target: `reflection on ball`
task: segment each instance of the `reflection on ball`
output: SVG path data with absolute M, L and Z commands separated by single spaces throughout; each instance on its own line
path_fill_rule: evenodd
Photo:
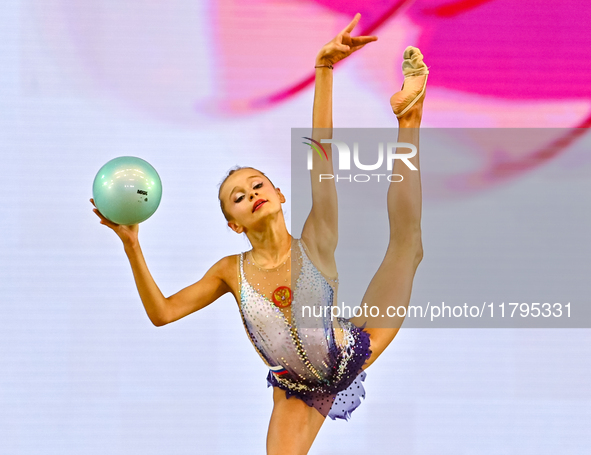
M 114 159 L 108 162 L 98 171 L 93 184 L 93 196 L 96 207 L 104 217 L 117 224 L 130 225 L 140 223 L 149 218 L 156 210 L 160 203 L 162 192 L 162 186 L 160 178 L 155 169 L 146 161 L 137 157 L 123 156 Z

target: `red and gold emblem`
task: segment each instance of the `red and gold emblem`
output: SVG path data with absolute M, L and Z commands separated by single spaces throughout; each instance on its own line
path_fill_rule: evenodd
M 276 288 L 272 295 L 272 299 L 274 303 L 277 307 L 284 308 L 290 306 L 292 302 L 292 294 L 291 289 L 287 286 L 283 286 Z

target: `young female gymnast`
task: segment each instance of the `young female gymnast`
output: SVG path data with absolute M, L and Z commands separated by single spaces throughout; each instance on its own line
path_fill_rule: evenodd
M 196 283 L 167 298 L 163 296 L 150 274 L 142 254 L 138 239 L 138 225 L 125 226 L 112 223 L 94 209 L 103 224 L 114 230 L 121 239 L 131 264 L 138 290 L 150 320 L 157 326 L 168 324 L 203 308 L 230 291 L 235 297 L 248 335 L 255 348 L 269 368 L 268 383 L 273 386 L 274 405 L 267 434 L 267 454 L 307 454 L 326 416 L 347 418 L 358 405 L 364 391 L 360 381 L 365 378 L 364 370 L 376 360 L 395 337 L 400 328 L 362 328 L 360 318 L 330 320 L 330 316 L 303 320 L 302 305 L 322 307 L 333 305 L 338 281 L 334 254 L 337 244 L 337 195 L 334 180 L 319 181 L 319 174 L 333 174 L 331 148 L 326 146 L 328 161 L 315 157 L 311 173 L 312 189 L 312 208 L 303 228 L 301 239 L 293 239 L 287 229 L 281 205 L 286 198 L 261 171 L 248 167 L 231 171 L 219 188 L 219 200 L 229 227 L 237 233 L 245 233 L 253 248 L 248 252 L 222 258 Z M 399 160 L 395 160 L 392 173 L 404 176 L 402 182 L 390 183 L 387 198 L 390 229 L 389 243 L 382 263 L 371 281 L 362 301 L 379 307 L 383 313 L 388 306 L 408 306 L 414 275 L 422 257 L 420 172 L 411 170 Z M 351 37 L 351 33 L 360 19 L 358 13 L 350 24 L 320 50 L 317 56 L 313 118 L 314 140 L 330 137 L 332 126 L 332 75 L 333 65 L 378 38 L 374 36 Z M 413 143 L 418 149 L 420 124 L 428 71 L 417 48 L 409 47 L 404 52 L 403 71 L 405 78 L 401 91 L 393 95 L 390 102 L 399 122 L 398 142 Z M 410 161 L 419 169 L 418 152 Z

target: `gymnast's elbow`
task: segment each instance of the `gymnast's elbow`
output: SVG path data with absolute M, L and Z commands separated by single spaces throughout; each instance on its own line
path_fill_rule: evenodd
M 170 322 L 155 316 L 149 316 L 149 318 L 153 325 L 157 327 L 161 327 L 168 324 Z

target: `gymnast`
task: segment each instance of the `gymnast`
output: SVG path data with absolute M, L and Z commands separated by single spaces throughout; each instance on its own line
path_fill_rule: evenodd
M 348 419 L 365 393 L 362 384 L 366 370 L 380 356 L 398 333 L 401 322 L 395 327 L 366 327 L 362 317 L 336 318 L 324 317 L 303 319 L 302 306 L 330 307 L 334 304 L 338 283 L 335 255 L 338 235 L 337 194 L 334 180 L 319 180 L 320 174 L 333 174 L 332 149 L 325 145 L 328 161 L 315 155 L 311 172 L 312 206 L 299 239 L 294 239 L 288 231 L 282 209 L 285 197 L 264 173 L 251 167 L 241 167 L 231 170 L 219 187 L 219 201 L 228 226 L 236 233 L 246 235 L 252 247 L 249 251 L 222 258 L 207 271 L 201 280 L 166 298 L 159 289 L 148 270 L 138 239 L 138 225 L 124 226 L 110 222 L 94 207 L 101 223 L 112 229 L 121 239 L 132 268 L 137 287 L 148 316 L 154 325 L 161 326 L 180 319 L 205 307 L 227 293 L 235 297 L 248 337 L 269 369 L 267 381 L 273 388 L 273 408 L 267 434 L 267 453 L 271 455 L 307 454 L 326 417 Z M 389 184 L 387 196 L 390 236 L 384 258 L 368 286 L 362 301 L 377 306 L 383 311 L 389 306 L 408 306 L 415 272 L 422 258 L 421 226 L 421 190 L 418 151 L 410 160 L 417 169 L 413 170 L 400 160 L 394 160 L 392 173 L 404 176 L 402 181 Z M 360 19 L 358 15 L 333 39 L 321 48 L 315 60 L 315 89 L 313 109 L 313 140 L 331 139 L 333 65 L 376 40 L 376 36 L 350 36 Z M 399 120 L 398 141 L 419 146 L 419 133 L 428 72 L 419 49 L 410 46 L 404 51 L 403 62 L 404 85 L 390 98 L 391 108 Z

